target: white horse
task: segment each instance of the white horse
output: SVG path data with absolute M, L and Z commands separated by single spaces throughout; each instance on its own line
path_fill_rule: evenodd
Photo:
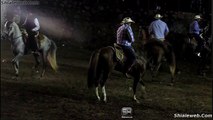
M 19 62 L 20 58 L 24 55 L 26 55 L 25 50 L 25 43 L 24 43 L 22 34 L 19 27 L 18 26 L 15 22 L 7 21 L 4 26 L 4 34 L 8 37 L 5 37 L 11 41 L 11 46 L 13 53 L 15 57 L 12 59 L 12 63 L 14 67 L 15 71 L 15 77 L 17 78 L 19 74 Z M 53 70 L 57 71 L 58 65 L 57 67 L 56 57 L 56 53 L 57 47 L 55 43 L 44 35 L 43 36 L 43 37 L 38 40 L 39 48 L 39 54 L 33 53 L 36 63 L 36 64 L 34 67 L 37 69 L 40 63 L 39 58 L 40 55 L 42 58 L 43 65 L 42 70 L 40 77 L 44 76 L 44 74 L 46 70 L 47 63 L 48 61 L 53 69 Z

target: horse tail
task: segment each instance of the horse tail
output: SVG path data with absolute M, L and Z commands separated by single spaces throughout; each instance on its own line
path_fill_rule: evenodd
M 165 55 L 167 59 L 169 64 L 175 64 L 176 63 L 175 58 L 175 54 L 173 49 L 171 45 L 169 44 L 167 44 L 167 48 L 165 49 L 166 51 L 165 50 Z
M 94 85 L 96 77 L 98 64 L 99 60 L 99 53 L 101 53 L 97 50 L 93 52 L 90 58 L 89 67 L 88 72 L 88 76 L 87 80 L 88 88 L 90 88 Z
M 57 47 L 54 41 L 51 41 L 51 43 L 50 48 L 48 53 L 47 58 L 50 64 L 53 69 L 53 70 L 57 71 L 58 67 L 56 59 L 56 53 Z

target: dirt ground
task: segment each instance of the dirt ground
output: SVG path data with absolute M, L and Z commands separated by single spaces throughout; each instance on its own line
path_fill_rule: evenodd
M 115 120 L 122 119 L 121 111 L 123 107 L 132 107 L 132 112 L 131 116 L 136 120 L 158 120 L 187 119 L 185 118 L 174 118 L 174 114 L 207 114 L 212 113 L 212 76 L 209 72 L 206 77 L 195 75 L 196 71 L 196 64 L 187 62 L 180 62 L 179 66 L 182 70 L 181 74 L 176 76 L 176 82 L 174 86 L 168 86 L 170 76 L 166 65 L 164 65 L 157 77 L 156 81 L 152 82 L 150 79 L 150 74 L 148 71 L 144 79 L 146 86 L 147 95 L 145 99 L 141 99 L 141 94 L 140 87 L 138 87 L 137 94 L 141 104 L 136 104 L 132 99 L 132 91 L 128 89 L 132 84 L 132 80 L 126 79 L 121 73 L 114 71 L 106 84 L 106 90 L 108 99 L 108 103 L 97 102 L 94 91 L 89 91 L 86 84 L 87 82 L 87 69 L 91 52 L 83 49 L 75 45 L 64 46 L 58 45 L 57 58 L 59 69 L 56 74 L 49 66 L 45 75 L 42 79 L 38 79 L 38 74 L 33 73 L 31 69 L 34 63 L 33 56 L 29 55 L 23 57 L 20 64 L 20 76 L 18 80 L 11 79 L 14 73 L 14 71 L 11 64 L 12 52 L 8 41 L 1 41 L 1 120 L 81 120 L 85 119 L 92 120 Z

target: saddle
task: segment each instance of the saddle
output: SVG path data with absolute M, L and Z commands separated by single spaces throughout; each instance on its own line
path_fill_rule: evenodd
M 38 33 L 39 34 L 35 35 L 35 39 L 37 43 L 38 48 L 40 48 L 42 43 L 43 43 L 45 37 L 44 36 L 44 35 L 38 32 Z
M 125 57 L 122 47 L 115 43 L 114 42 L 114 47 L 115 51 L 116 59 L 121 62 L 124 63 L 125 59 Z
M 35 36 L 35 39 L 37 43 L 38 48 L 40 48 L 41 44 L 43 41 L 45 37 L 44 36 L 44 35 L 38 32 L 37 32 Z M 26 46 L 28 38 L 29 37 L 27 32 L 25 28 L 24 30 L 22 27 L 21 31 L 24 43 L 25 43 Z
M 30 47 L 29 41 L 28 40 L 29 36 L 26 30 L 27 29 L 22 28 L 19 30 L 21 30 L 23 41 L 26 47 L 25 48 L 25 53 L 26 55 L 29 51 Z M 37 32 L 34 37 L 36 37 L 33 39 L 35 39 L 37 47 L 37 49 L 40 49 L 42 44 L 45 39 L 45 36 L 42 34 L 38 32 Z

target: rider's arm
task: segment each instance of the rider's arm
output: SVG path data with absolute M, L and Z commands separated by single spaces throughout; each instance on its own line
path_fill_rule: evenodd
M 194 32 L 195 32 L 199 33 L 201 30 L 197 21 L 196 23 L 195 21 L 194 26 Z
M 134 38 L 133 32 L 131 27 L 129 25 L 127 29 L 128 32 L 127 33 L 130 40 L 130 42 L 134 42 L 135 41 Z
M 166 24 L 165 30 L 164 34 L 165 32 L 165 36 L 169 33 L 169 29 L 167 25 Z
M 35 17 L 34 22 L 36 26 L 36 27 L 31 30 L 33 31 L 38 31 L 40 28 L 39 22 L 37 18 L 36 19 Z

